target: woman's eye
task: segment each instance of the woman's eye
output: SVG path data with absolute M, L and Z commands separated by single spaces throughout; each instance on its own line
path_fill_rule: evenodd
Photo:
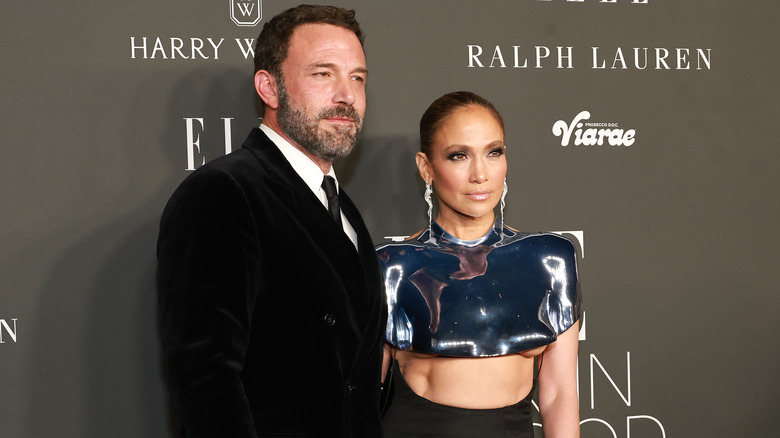
M 466 154 L 458 152 L 457 153 L 453 153 L 448 156 L 448 159 L 455 161 L 458 161 L 463 160 L 467 158 Z

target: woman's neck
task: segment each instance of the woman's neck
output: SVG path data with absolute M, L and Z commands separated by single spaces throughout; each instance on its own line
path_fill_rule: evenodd
M 491 213 L 482 217 L 477 218 L 460 215 L 445 215 L 439 213 L 435 221 L 448 233 L 459 239 L 468 241 L 477 239 L 488 233 L 493 226 L 495 221 L 495 215 Z

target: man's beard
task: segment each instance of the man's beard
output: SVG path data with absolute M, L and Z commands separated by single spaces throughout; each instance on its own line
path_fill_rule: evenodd
M 315 156 L 330 162 L 348 156 L 354 148 L 362 126 L 362 119 L 353 106 L 344 105 L 322 110 L 314 116 L 309 116 L 303 111 L 293 108 L 283 81 L 279 81 L 278 93 L 279 97 L 279 106 L 277 112 L 277 122 L 284 133 L 302 147 Z M 348 117 L 355 121 L 354 126 L 336 126 L 334 131 L 320 129 L 319 122 L 324 119 L 332 117 Z

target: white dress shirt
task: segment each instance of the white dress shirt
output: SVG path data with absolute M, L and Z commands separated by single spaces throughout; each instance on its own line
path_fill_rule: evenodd
M 319 199 L 327 212 L 328 205 L 327 198 L 324 190 L 321 185 L 325 176 L 319 166 L 315 163 L 301 151 L 286 140 L 266 125 L 261 124 L 260 128 L 278 148 L 296 172 Z M 341 211 L 342 222 L 344 231 L 357 249 L 357 235 L 354 229 L 345 215 Z M 327 175 L 332 176 L 336 182 L 336 186 L 338 191 L 339 185 L 332 165 Z

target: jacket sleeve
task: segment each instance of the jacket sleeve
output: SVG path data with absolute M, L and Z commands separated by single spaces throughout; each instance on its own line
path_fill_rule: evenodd
M 157 248 L 158 263 L 157 280 L 161 339 L 167 362 L 172 403 L 179 416 L 188 438 L 213 437 L 256 437 L 255 426 L 240 374 L 244 364 L 257 289 L 259 251 L 256 230 L 248 204 L 241 186 L 228 174 L 219 170 L 203 169 L 185 180 L 168 203 L 162 217 Z

